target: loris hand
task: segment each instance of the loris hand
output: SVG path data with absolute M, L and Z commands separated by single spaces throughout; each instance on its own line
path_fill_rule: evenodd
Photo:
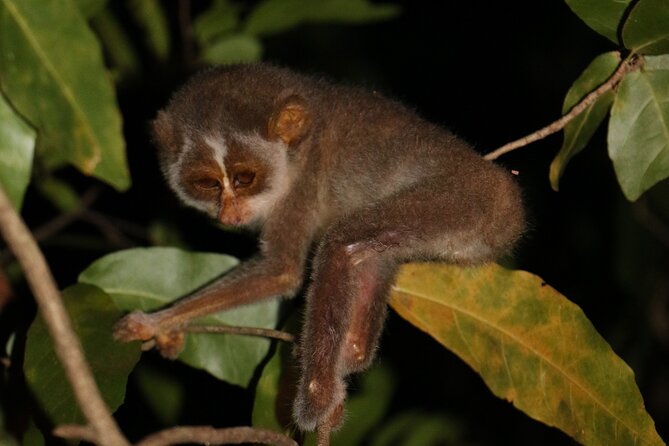
M 184 345 L 185 336 L 183 332 L 178 330 L 162 331 L 156 324 L 154 318 L 150 315 L 137 311 L 127 315 L 115 324 L 113 330 L 113 335 L 116 340 L 124 342 L 128 342 L 137 340 L 144 341 L 148 341 L 153 340 L 161 355 L 170 359 L 175 359 L 182 350 Z

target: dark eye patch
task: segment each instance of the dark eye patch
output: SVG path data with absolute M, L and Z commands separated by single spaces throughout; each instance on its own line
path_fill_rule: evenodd
M 233 179 L 233 184 L 235 188 L 246 187 L 250 186 L 253 182 L 255 178 L 255 173 L 251 171 L 246 170 L 244 171 L 240 171 L 235 173 Z
M 206 191 L 217 190 L 221 190 L 221 185 L 218 179 L 212 178 L 199 178 L 192 181 L 195 188 Z

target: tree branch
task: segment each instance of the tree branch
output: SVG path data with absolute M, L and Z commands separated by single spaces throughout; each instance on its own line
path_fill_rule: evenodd
M 194 325 L 189 325 L 184 328 L 184 331 L 194 333 L 219 333 L 239 335 L 253 336 L 269 338 L 281 340 L 287 342 L 293 342 L 295 338 L 291 333 L 289 333 L 277 330 L 254 327 L 228 326 L 216 326 Z
M 643 59 L 638 56 L 634 56 L 621 62 L 619 66 L 612 76 L 595 90 L 588 94 L 565 115 L 547 126 L 540 129 L 524 137 L 506 144 L 490 153 L 486 154 L 483 158 L 487 160 L 494 160 L 502 155 L 546 137 L 561 130 L 570 122 L 589 107 L 603 94 L 616 87 L 625 75 L 630 72 L 639 69 L 643 63 Z
M 182 426 L 161 431 L 150 435 L 134 446 L 165 446 L 178 444 L 193 443 L 213 445 L 253 443 L 268 444 L 278 446 L 299 446 L 296 442 L 290 438 L 279 433 L 268 430 L 248 427 L 239 427 L 216 429 L 212 427 Z
M 40 250 L 25 224 L 13 208 L 4 191 L 0 187 L 0 231 L 23 268 L 41 314 L 45 321 L 54 344 L 56 354 L 64 369 L 80 409 L 96 434 L 97 443 L 102 445 L 125 446 L 128 442 L 120 431 L 101 397 L 89 367 L 86 361 L 79 341 L 75 334 L 52 275 Z

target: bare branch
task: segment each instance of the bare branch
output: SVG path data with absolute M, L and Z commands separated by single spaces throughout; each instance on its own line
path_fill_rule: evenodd
M 248 427 L 238 427 L 217 429 L 212 427 L 204 426 L 182 426 L 161 431 L 150 435 L 134 446 L 165 446 L 179 444 L 194 443 L 212 445 L 255 443 L 279 446 L 299 446 L 296 442 L 290 438 L 279 433 L 268 430 Z
M 97 441 L 98 437 L 94 429 L 89 425 L 61 425 L 52 430 L 53 435 L 64 439 L 83 440 L 93 443 Z
M 40 312 L 50 332 L 58 359 L 62 364 L 79 406 L 97 436 L 97 443 L 103 445 L 128 445 L 128 442 L 120 431 L 101 397 L 89 367 L 86 361 L 79 341 L 74 332 L 52 275 L 40 250 L 25 224 L 13 208 L 4 191 L 0 187 L 0 231 L 24 270 L 28 282 L 32 290 Z
M 561 130 L 570 122 L 589 107 L 602 95 L 608 91 L 616 87 L 618 84 L 627 73 L 639 69 L 643 62 L 641 57 L 635 56 L 621 62 L 619 66 L 612 76 L 595 90 L 587 95 L 565 115 L 547 126 L 519 139 L 506 144 L 490 153 L 486 154 L 483 158 L 487 160 L 494 160 L 502 155 L 546 137 Z
M 189 325 L 184 328 L 185 332 L 200 333 L 218 333 L 250 336 L 263 337 L 281 340 L 287 342 L 294 342 L 295 336 L 290 333 L 277 330 L 254 327 L 228 326 L 216 326 L 194 325 Z

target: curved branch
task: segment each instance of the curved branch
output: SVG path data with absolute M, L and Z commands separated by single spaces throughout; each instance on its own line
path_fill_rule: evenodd
M 256 443 L 280 446 L 299 446 L 296 442 L 290 438 L 279 433 L 268 430 L 248 427 L 238 427 L 217 429 L 212 427 L 202 426 L 182 426 L 164 430 L 150 435 L 134 446 L 165 446 L 178 444 L 193 443 L 213 445 Z
M 100 395 L 89 366 L 86 361 L 79 340 L 75 334 L 52 275 L 40 250 L 25 224 L 13 208 L 4 191 L 0 187 L 0 231 L 11 249 L 22 266 L 40 312 L 45 321 L 54 344 L 56 354 L 64 369 L 79 407 L 96 434 L 98 445 L 128 445 L 128 441 L 123 436 Z
M 277 330 L 254 327 L 230 326 L 216 326 L 194 325 L 189 325 L 184 328 L 184 331 L 194 333 L 221 333 L 228 334 L 252 336 L 269 338 L 281 340 L 287 342 L 294 342 L 295 336 L 290 333 Z
M 487 160 L 494 160 L 502 155 L 546 137 L 561 130 L 570 122 L 596 101 L 603 94 L 616 87 L 625 75 L 630 72 L 639 69 L 643 62 L 642 58 L 638 56 L 634 56 L 621 62 L 619 66 L 612 76 L 595 90 L 588 94 L 565 115 L 547 126 L 540 129 L 524 137 L 506 144 L 490 153 L 486 154 L 483 158 Z

